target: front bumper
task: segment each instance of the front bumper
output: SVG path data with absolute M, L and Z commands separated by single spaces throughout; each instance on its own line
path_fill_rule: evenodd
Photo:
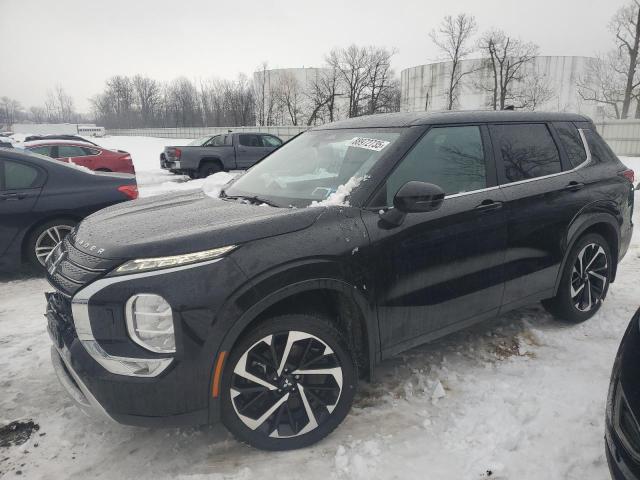
M 212 397 L 212 371 L 224 333 L 215 320 L 217 311 L 228 295 L 228 290 L 220 287 L 220 277 L 233 289 L 247 280 L 232 260 L 224 258 L 212 264 L 196 264 L 175 271 L 167 270 L 115 277 L 102 277 L 75 293 L 72 300 L 60 294 L 48 294 L 47 320 L 53 343 L 52 360 L 58 379 L 69 395 L 82 410 L 94 416 L 110 418 L 124 424 L 144 426 L 171 426 L 207 424 L 218 419 L 210 411 L 218 411 L 218 400 Z M 128 337 L 124 315 L 124 305 L 130 296 L 139 292 L 156 293 L 163 296 L 173 308 L 177 349 L 169 364 L 156 375 L 149 376 L 116 374 L 109 370 L 109 365 L 98 355 L 105 355 L 107 359 L 157 359 L 158 355 L 143 349 Z M 87 312 L 83 319 L 78 311 Z

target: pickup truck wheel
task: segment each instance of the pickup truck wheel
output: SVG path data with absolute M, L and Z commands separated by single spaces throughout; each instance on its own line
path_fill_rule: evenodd
M 221 398 L 223 423 L 238 439 L 262 450 L 285 450 L 301 448 L 313 444 L 331 433 L 342 421 L 350 410 L 358 382 L 357 366 L 343 335 L 335 327 L 329 319 L 313 314 L 297 314 L 272 317 L 246 334 L 233 349 L 223 372 Z
M 218 163 L 210 162 L 209 163 L 205 163 L 201 165 L 198 172 L 200 178 L 205 178 L 211 175 L 220 171 L 221 171 L 221 167 Z

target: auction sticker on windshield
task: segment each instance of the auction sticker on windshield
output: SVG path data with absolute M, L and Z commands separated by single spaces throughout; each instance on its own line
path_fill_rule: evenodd
M 384 149 L 390 142 L 382 140 L 367 138 L 358 137 L 354 137 L 348 145 L 348 146 L 353 147 L 361 148 L 369 150 L 378 151 L 378 152 Z

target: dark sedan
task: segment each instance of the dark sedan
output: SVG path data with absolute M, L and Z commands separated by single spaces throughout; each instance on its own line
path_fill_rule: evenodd
M 0 271 L 14 268 L 24 261 L 29 261 L 38 266 L 42 266 L 49 253 L 80 220 L 102 208 L 138 197 L 136 176 L 127 174 L 92 172 L 86 169 L 64 163 L 39 155 L 11 149 L 0 149 Z
M 616 356 L 610 383 L 606 412 L 606 453 L 612 478 L 616 480 L 640 480 L 640 474 L 640 395 L 640 326 L 640 308 L 638 310 L 627 328 Z

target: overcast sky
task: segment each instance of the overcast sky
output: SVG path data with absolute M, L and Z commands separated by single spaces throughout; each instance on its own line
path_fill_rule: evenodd
M 114 74 L 144 74 L 160 80 L 169 80 L 182 75 L 193 79 L 213 77 L 234 78 L 240 71 L 250 75 L 263 60 L 273 67 L 321 66 L 325 53 L 336 46 L 375 44 L 399 49 L 393 63 L 396 71 L 437 59 L 438 53 L 427 35 L 445 15 L 466 12 L 475 15 L 481 31 L 494 26 L 538 44 L 543 55 L 590 55 L 612 48 L 612 39 L 607 27 L 610 17 L 626 0 L 445 0 L 441 1 L 355 0 L 232 0 L 227 2 L 209 0 L 0 0 L 0 95 L 17 99 L 26 107 L 43 104 L 48 89 L 59 83 L 74 99 L 78 111 L 89 111 L 89 97 L 101 91 L 105 79 Z

